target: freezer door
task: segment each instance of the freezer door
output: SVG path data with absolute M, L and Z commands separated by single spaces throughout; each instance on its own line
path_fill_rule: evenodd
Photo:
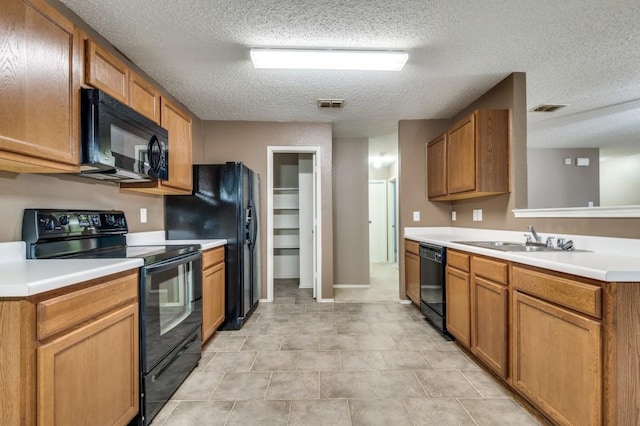
M 252 188 L 253 231 L 252 258 L 252 267 L 251 271 L 252 283 L 252 307 L 259 301 L 261 294 L 261 270 L 260 229 L 260 178 L 257 173 L 253 173 Z

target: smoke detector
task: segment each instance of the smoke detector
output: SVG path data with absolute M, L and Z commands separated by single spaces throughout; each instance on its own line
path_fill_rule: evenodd
M 531 111 L 536 112 L 553 112 L 565 107 L 569 105 L 567 104 L 542 104 L 532 109 Z
M 344 99 L 318 99 L 317 103 L 319 108 L 342 108 L 344 104 Z

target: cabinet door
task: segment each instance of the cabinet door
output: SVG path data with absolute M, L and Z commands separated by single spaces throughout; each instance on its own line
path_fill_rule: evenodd
M 82 327 L 59 337 L 37 349 L 38 374 L 37 378 L 38 424 L 43 426 L 48 425 L 125 425 L 138 413 L 139 405 L 138 378 L 138 304 L 130 304 Z
M 162 97 L 161 120 L 161 126 L 167 129 L 169 139 L 168 143 L 169 155 L 169 181 L 161 181 L 161 185 L 184 190 L 191 192 L 192 188 L 192 125 L 191 118 L 185 113 L 169 101 Z
M 466 118 L 454 126 L 447 134 L 447 182 L 448 192 L 451 194 L 476 190 L 476 184 L 475 131 L 475 115 L 471 115 Z
M 224 261 L 203 271 L 203 291 L 202 295 L 203 305 L 202 334 L 202 343 L 204 344 L 215 332 L 218 326 L 224 321 L 225 315 L 225 270 Z
M 462 344 L 469 347 L 471 342 L 470 333 L 470 274 L 450 267 L 446 267 L 446 314 L 447 330 Z
M 42 0 L 23 1 L 19 0 L 3 0 L 0 18 L 0 80 L 1 91 L 0 102 L 0 169 L 18 172 L 79 172 L 78 152 L 80 65 L 79 33 L 72 23 Z
M 420 306 L 420 257 L 410 252 L 405 252 L 405 283 L 406 293 L 415 305 Z
M 600 425 L 602 418 L 602 369 L 601 324 L 595 321 L 514 290 L 513 297 L 512 351 L 513 355 L 512 377 L 514 387 L 523 394 L 558 424 L 575 425 Z
M 446 138 L 446 134 L 444 134 L 427 144 L 427 196 L 430 198 L 447 195 L 447 161 Z
M 114 98 L 125 104 L 129 104 L 129 92 L 128 87 L 129 75 L 129 71 L 125 64 L 109 52 L 92 41 L 87 39 L 85 52 L 86 58 L 86 83 L 103 91 Z
M 129 77 L 129 106 L 133 109 L 155 122 L 160 124 L 160 94 L 153 86 L 133 72 L 130 72 Z
M 472 291 L 473 296 L 472 311 L 472 351 L 500 376 L 506 379 L 507 375 L 507 357 L 508 345 L 507 318 L 508 292 L 506 287 L 475 276 Z

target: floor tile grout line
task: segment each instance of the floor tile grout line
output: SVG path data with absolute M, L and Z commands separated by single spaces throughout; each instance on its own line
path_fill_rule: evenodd
M 465 412 L 476 426 L 479 426 L 476 420 L 472 415 L 467 409 L 464 405 L 461 400 L 461 398 L 456 398 L 457 401 Z

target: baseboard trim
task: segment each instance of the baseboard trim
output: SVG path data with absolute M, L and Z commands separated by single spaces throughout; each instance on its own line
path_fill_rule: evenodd
M 411 300 L 407 299 L 399 299 L 399 303 L 402 304 L 411 304 L 412 302 Z
M 371 288 L 371 285 L 369 284 L 335 284 L 334 283 L 333 288 L 358 288 L 362 289 L 367 288 Z
M 316 299 L 318 303 L 334 303 L 334 298 L 318 298 Z

